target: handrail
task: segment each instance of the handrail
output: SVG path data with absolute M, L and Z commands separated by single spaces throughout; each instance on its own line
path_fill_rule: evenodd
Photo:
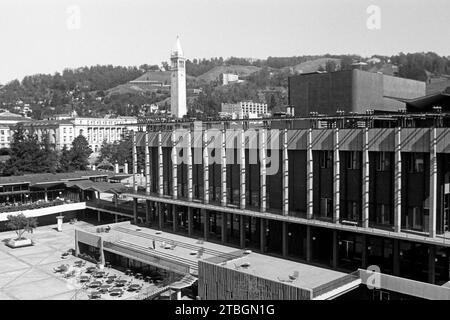
M 339 278 L 319 286 L 312 289 L 312 294 L 314 299 L 315 298 L 326 293 L 350 283 L 356 280 L 360 279 L 360 275 L 359 271 L 356 271 Z

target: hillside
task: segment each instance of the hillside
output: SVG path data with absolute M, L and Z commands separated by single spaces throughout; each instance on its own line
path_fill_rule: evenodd
M 218 79 L 220 74 L 225 73 L 231 73 L 238 74 L 240 77 L 247 76 L 260 70 L 261 68 L 254 66 L 229 65 L 231 66 L 217 66 L 213 68 L 207 72 L 197 77 L 197 79 L 203 81 L 207 82 L 211 82 L 216 80 Z
M 333 61 L 338 67 L 341 63 L 341 59 L 327 58 L 318 58 L 320 59 L 316 59 L 308 61 L 298 64 L 293 67 L 293 71 L 296 73 L 306 73 L 315 72 L 322 68 L 324 70 L 328 61 Z
M 135 81 L 152 81 L 161 83 L 165 85 L 170 85 L 171 79 L 171 71 L 149 71 L 138 77 L 128 82 L 114 87 L 107 90 L 106 93 L 107 96 L 113 95 L 124 94 L 135 94 L 153 92 L 159 90 L 152 87 L 136 84 L 131 82 Z M 196 78 L 191 76 L 187 75 L 187 86 L 190 87 L 192 83 L 196 82 Z

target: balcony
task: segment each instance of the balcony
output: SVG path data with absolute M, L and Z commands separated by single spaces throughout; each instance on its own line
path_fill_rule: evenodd
M 85 209 L 86 207 L 84 202 L 78 202 L 59 200 L 54 200 L 56 201 L 44 202 L 42 201 L 33 203 L 8 206 L 2 206 L 0 209 L 0 221 L 6 221 L 8 215 L 13 214 L 13 215 L 17 214 L 22 213 L 27 217 L 38 217 L 47 215 L 63 213 L 63 212 L 81 210 Z

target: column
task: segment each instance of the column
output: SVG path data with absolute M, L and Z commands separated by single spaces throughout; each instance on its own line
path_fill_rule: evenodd
M 306 227 L 306 261 L 309 262 L 311 261 L 312 255 L 312 248 L 311 231 L 311 227 L 312 226 L 308 225 Z
M 282 253 L 283 257 L 286 257 L 288 253 L 288 233 L 287 231 L 288 227 L 287 222 L 283 221 L 282 224 Z
M 227 240 L 227 213 L 223 212 L 222 213 L 222 218 L 221 235 L 221 240 L 223 244 L 225 244 Z
M 99 223 L 101 220 L 101 215 L 100 211 L 97 211 L 97 219 Z
M 365 126 L 363 133 L 363 140 L 362 163 L 362 173 L 363 177 L 362 186 L 362 224 L 363 228 L 369 228 L 369 216 L 370 186 L 369 181 L 370 183 L 370 173 L 369 150 L 369 128 Z
M 333 268 L 337 268 L 338 260 L 338 235 L 337 230 L 333 230 L 333 247 L 332 266 Z
M 160 230 L 164 229 L 163 228 L 164 216 L 165 213 L 164 212 L 163 204 L 161 203 L 157 203 L 158 219 L 158 225 Z
M 193 199 L 193 175 L 192 154 L 192 134 L 190 129 L 188 133 L 187 150 L 187 187 L 188 201 L 192 201 Z
M 188 207 L 188 236 L 191 237 L 193 236 L 193 209 L 192 207 Z
M 173 232 L 176 233 L 178 229 L 178 221 L 177 206 L 174 204 L 171 205 L 172 212 L 173 228 Z
M 78 230 L 75 229 L 75 255 L 77 258 L 80 253 L 78 239 Z
M 333 218 L 333 222 L 338 224 L 340 221 L 340 167 L 339 144 L 339 128 L 335 128 L 334 133 L 333 156 L 333 184 L 333 201 L 334 207 Z
M 283 143 L 282 147 L 283 147 L 282 153 L 283 167 L 283 178 L 282 176 L 283 182 L 282 180 L 283 188 L 283 215 L 289 215 L 289 169 L 288 148 L 288 133 L 287 129 L 285 129 L 283 135 Z
M 368 252 L 367 245 L 367 236 L 364 234 L 362 234 L 362 268 L 364 269 L 368 267 L 368 263 L 367 250 Z
M 437 205 L 437 183 L 438 185 L 437 178 L 438 180 L 437 173 L 437 142 L 436 127 L 432 127 L 430 133 L 431 142 L 430 149 L 430 193 L 429 200 L 430 198 L 429 205 L 429 237 L 436 237 L 436 227 Z
M 208 140 L 207 131 L 206 128 L 203 132 L 203 172 L 204 196 L 203 194 L 204 199 L 203 200 L 205 204 L 209 204 L 209 159 L 208 144 Z
M 48 195 L 47 188 L 43 189 L 45 190 L 44 193 L 44 201 L 47 202 L 48 200 Z
M 226 156 L 226 130 L 224 129 L 223 128 L 221 138 L 222 136 L 221 161 L 221 202 L 222 206 L 226 206 L 227 204 L 227 177 Z
M 312 140 L 312 128 L 309 128 L 307 136 L 307 219 L 312 219 L 313 217 L 313 208 L 314 210 L 313 203 L 313 163 Z
M 138 172 L 137 163 L 137 149 L 136 132 L 134 131 L 132 131 L 132 138 L 133 136 L 132 143 L 132 152 L 133 172 L 133 191 L 136 192 L 138 191 L 137 177 L 136 176 Z
M 260 218 L 260 249 L 261 253 L 263 253 L 265 252 L 266 242 L 266 222 L 264 218 Z
M 163 159 L 162 140 L 162 134 L 160 130 L 158 133 L 158 192 L 161 197 L 164 193 L 163 168 Z
M 240 232 L 240 246 L 241 248 L 245 248 L 246 244 L 245 230 L 244 217 L 245 216 L 241 215 L 239 216 Z
M 210 223 L 209 218 L 209 214 L 207 210 L 205 209 L 201 209 L 201 214 L 204 218 L 204 239 L 207 240 L 209 235 L 209 225 Z
M 394 186 L 394 232 L 401 232 L 401 209 L 402 205 L 401 200 L 402 182 L 401 184 L 402 173 L 401 146 L 401 127 L 397 127 L 395 133 L 395 162 L 394 177 L 395 181 Z
M 118 214 L 115 214 L 114 216 L 115 220 L 114 218 L 115 223 L 118 223 Z
M 246 160 L 245 153 L 245 132 L 243 128 L 240 133 L 240 207 L 241 209 L 245 209 L 246 205 L 246 171 L 245 164 Z
M 175 132 L 173 132 L 172 135 L 172 143 L 173 143 L 171 156 L 172 160 L 172 191 L 173 199 L 177 199 L 178 197 L 178 176 L 177 178 L 178 170 L 178 156 L 177 141 L 175 141 Z
M 397 239 L 393 239 L 393 275 L 395 276 L 399 276 L 400 274 L 400 266 L 399 262 L 400 256 L 400 251 L 399 249 L 400 245 L 400 241 Z
M 105 261 L 104 250 L 103 240 L 101 236 L 99 239 L 99 245 L 100 259 L 100 263 L 101 265 L 105 265 Z
M 260 136 L 260 197 L 261 195 L 260 204 L 260 211 L 265 213 L 267 205 L 266 202 L 267 198 L 266 191 L 266 141 L 267 143 L 266 136 L 266 130 L 261 128 L 259 138 Z
M 150 137 L 149 136 L 149 132 L 146 132 L 145 135 L 145 164 L 146 184 L 146 193 L 149 194 L 150 194 L 151 190 L 151 182 L 150 171 L 151 173 L 150 166 L 150 152 L 149 147 L 150 149 L 149 141 Z
M 151 209 L 151 205 L 150 200 L 146 200 L 146 204 L 145 219 L 147 225 L 151 224 L 150 223 Z
M 435 282 L 435 267 L 436 251 L 436 247 L 433 245 L 429 245 L 429 250 L 428 277 L 428 282 L 432 284 L 436 283 Z
M 138 210 L 137 205 L 138 205 L 137 198 L 133 198 L 133 220 L 134 224 L 137 224 L 137 208 Z

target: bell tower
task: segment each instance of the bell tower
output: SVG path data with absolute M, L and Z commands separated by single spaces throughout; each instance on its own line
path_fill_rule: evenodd
M 178 36 L 177 40 L 174 48 L 171 54 L 171 112 L 174 117 L 181 118 L 187 114 L 186 97 L 186 77 L 185 60 L 181 46 L 180 41 Z

